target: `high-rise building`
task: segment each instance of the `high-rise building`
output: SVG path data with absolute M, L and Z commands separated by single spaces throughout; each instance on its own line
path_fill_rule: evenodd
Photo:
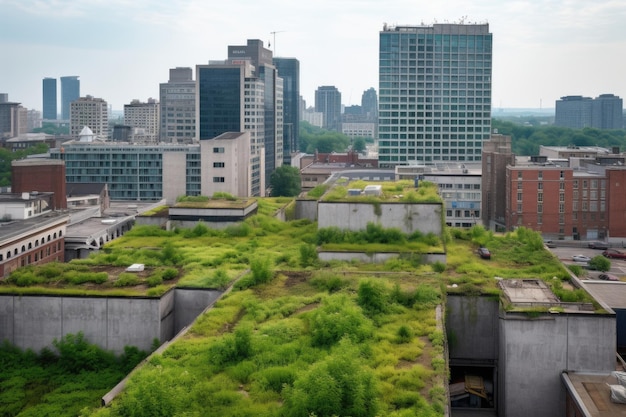
M 193 142 L 196 136 L 196 83 L 193 79 L 193 72 L 192 68 L 184 67 L 176 67 L 169 70 L 169 82 L 160 84 L 160 125 L 159 134 L 161 141 L 173 143 L 189 143 Z
M 619 97 L 612 94 L 602 94 L 594 100 L 592 119 L 592 127 L 599 129 L 623 129 L 623 100 Z
M 577 129 L 587 127 L 591 127 L 592 123 L 593 103 L 593 99 L 590 97 L 585 97 L 579 95 L 575 96 L 565 96 L 556 101 L 555 114 L 555 126 L 567 127 Z
M 341 132 L 341 94 L 335 86 L 319 86 L 315 93 L 315 111 L 323 114 L 323 128 L 332 131 Z
M 557 126 L 579 129 L 589 127 L 600 129 L 619 129 L 623 128 L 623 100 L 619 97 L 612 94 L 603 94 L 594 99 L 578 95 L 574 96 L 565 96 L 556 101 L 555 124 Z
M 487 24 L 435 24 L 431 26 L 385 26 L 380 33 L 379 58 L 379 115 L 378 134 L 379 162 L 381 167 L 412 164 L 429 164 L 438 161 L 480 161 L 483 141 L 489 139 L 491 128 L 492 35 Z
M 274 57 L 273 62 L 278 71 L 278 76 L 283 79 L 283 163 L 290 164 L 291 159 L 291 154 L 299 150 L 300 101 L 299 62 L 296 58 L 286 58 Z
M 197 129 L 196 133 L 199 140 L 210 140 L 226 132 L 250 132 L 251 158 L 259 158 L 253 165 L 250 181 L 252 185 L 253 195 L 265 195 L 265 180 L 283 161 L 283 142 L 282 81 L 272 63 L 272 53 L 258 40 L 249 40 L 246 46 L 228 46 L 229 58 L 225 61 L 212 61 L 207 65 L 198 65 L 196 70 L 197 86 L 196 109 Z
M 77 76 L 65 76 L 60 78 L 61 82 L 61 118 L 64 120 L 70 120 L 70 103 L 76 100 L 80 97 L 80 81 Z
M 124 105 L 124 124 L 132 128 L 131 137 L 133 142 L 156 143 L 159 137 L 158 131 L 159 127 L 159 114 L 160 106 L 157 100 L 150 98 L 145 103 L 138 100 L 134 100 L 129 104 Z
M 28 123 L 28 110 L 19 103 L 8 101 L 8 96 L 6 96 L 6 101 L 0 100 L 0 139 L 6 139 L 15 137 L 21 134 L 27 133 Z
M 362 113 L 367 121 L 377 123 L 378 121 L 378 99 L 376 91 L 374 88 L 370 88 L 363 92 L 361 102 Z
M 78 136 L 85 126 L 89 127 L 95 136 L 99 136 L 104 138 L 108 138 L 108 106 L 106 101 L 101 98 L 95 98 L 89 95 L 80 98 L 71 102 L 70 109 L 70 135 L 74 136 Z
M 47 120 L 57 120 L 57 82 L 56 78 L 50 78 L 48 77 L 43 79 L 43 118 Z

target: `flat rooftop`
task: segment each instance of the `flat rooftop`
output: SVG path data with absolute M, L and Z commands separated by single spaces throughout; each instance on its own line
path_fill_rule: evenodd
M 51 211 L 42 215 L 23 220 L 16 220 L 8 222 L 0 222 L 0 240 L 9 240 L 27 231 L 36 229 L 48 225 L 52 225 L 61 221 L 70 221 L 67 212 Z
M 560 302 L 548 287 L 542 280 L 522 279 L 510 279 L 500 281 L 500 286 L 503 291 L 506 298 L 513 304 L 526 304 L 530 303 L 537 304 L 552 304 Z
M 612 309 L 626 309 L 626 282 L 612 282 L 592 280 L 585 280 L 583 283 L 588 292 L 596 299 L 602 301 Z
M 582 373 L 571 372 L 562 374 L 562 378 L 567 389 L 571 396 L 577 399 L 577 403 L 586 409 L 587 413 L 583 416 L 596 417 L 615 417 L 626 416 L 626 404 L 619 404 L 611 401 L 611 391 L 609 385 L 618 385 L 617 379 L 610 374 L 588 374 Z

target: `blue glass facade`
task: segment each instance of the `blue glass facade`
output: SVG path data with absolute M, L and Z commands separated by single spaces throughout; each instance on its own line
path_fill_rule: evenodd
M 70 120 L 70 102 L 77 100 L 80 96 L 80 82 L 77 76 L 66 76 L 60 78 L 61 82 L 61 116 L 62 120 Z
M 379 165 L 383 167 L 412 164 L 427 164 L 439 161 L 481 161 L 482 141 L 489 139 L 491 128 L 492 37 L 487 24 L 436 24 L 431 26 L 385 28 L 380 34 L 379 57 L 379 133 L 378 137 Z
M 283 79 L 283 160 L 284 164 L 290 164 L 291 158 L 291 153 L 299 150 L 300 95 L 299 70 L 299 61 L 294 58 L 274 58 L 273 62 L 277 69 L 279 77 Z
M 43 107 L 42 116 L 44 120 L 57 120 L 57 82 L 56 78 L 43 78 Z
M 214 66 L 198 66 L 197 71 L 198 119 L 199 140 L 212 139 L 226 132 L 237 132 L 242 131 L 242 100 L 244 85 L 244 75 L 242 66 L 235 66 L 218 65 Z

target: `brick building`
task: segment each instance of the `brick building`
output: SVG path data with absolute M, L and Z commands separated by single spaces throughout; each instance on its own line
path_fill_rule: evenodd
M 34 191 L 43 192 L 50 192 L 54 193 L 52 204 L 52 210 L 67 209 L 66 188 L 66 173 L 65 162 L 60 160 L 55 160 L 34 158 L 32 159 L 17 160 L 12 162 L 12 192 L 17 194 L 24 193 L 30 193 Z

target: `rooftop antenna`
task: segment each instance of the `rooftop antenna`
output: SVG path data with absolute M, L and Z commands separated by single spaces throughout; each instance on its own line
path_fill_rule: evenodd
M 287 32 L 282 30 L 280 31 L 273 31 L 269 33 L 272 35 L 273 35 L 273 44 L 274 46 L 273 51 L 273 55 L 276 56 L 276 34 L 278 33 Z M 267 46 L 271 47 L 271 44 Z

